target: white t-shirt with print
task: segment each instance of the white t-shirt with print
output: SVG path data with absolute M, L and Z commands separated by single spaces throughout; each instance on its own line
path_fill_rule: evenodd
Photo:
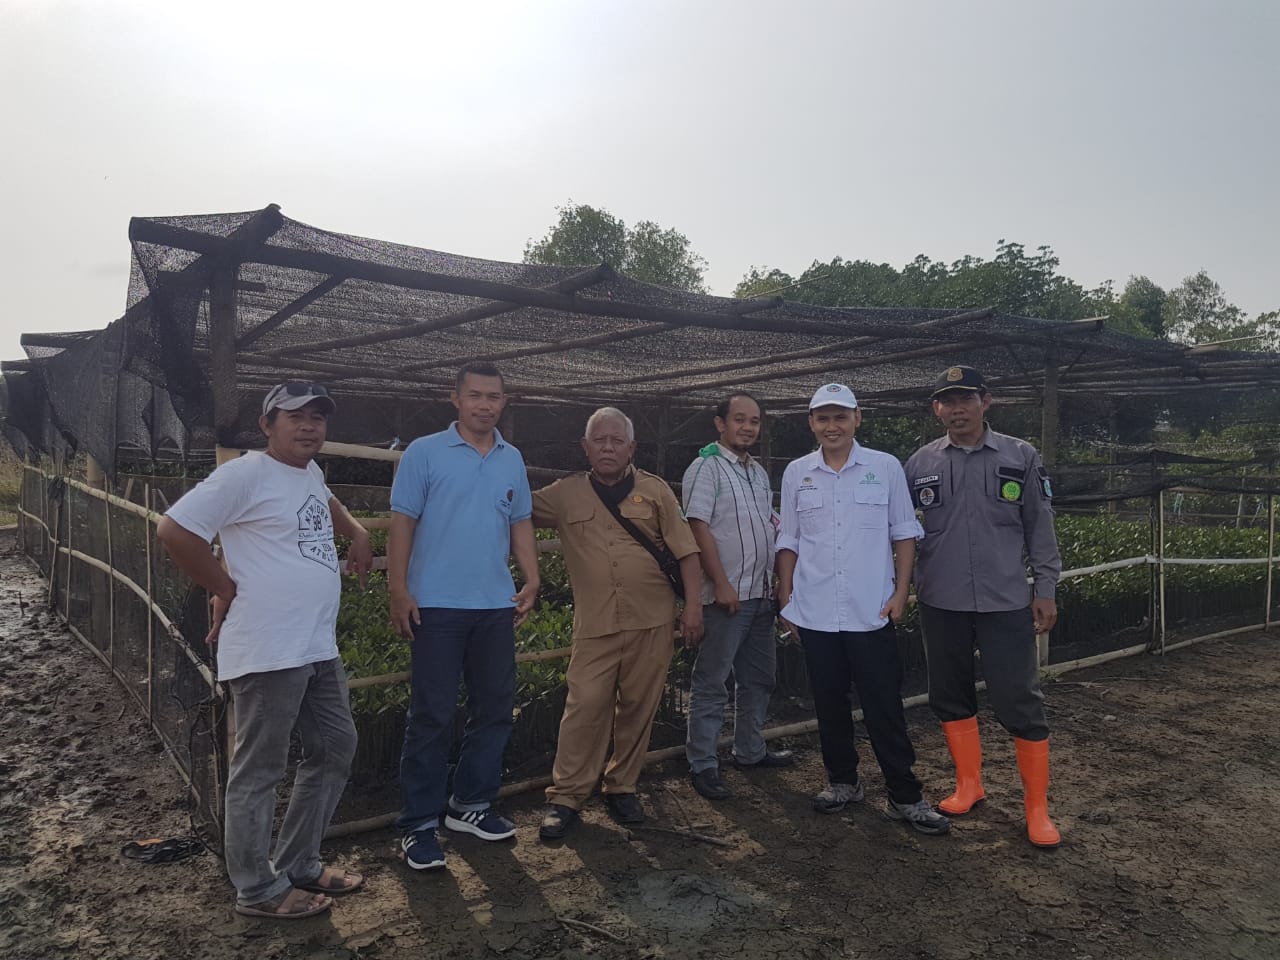
M 167 511 L 168 518 L 210 542 L 219 533 L 229 574 L 238 589 L 222 628 L 217 646 L 218 678 L 224 681 L 251 673 L 274 671 L 337 658 L 336 623 L 341 586 L 329 501 L 332 497 L 315 462 L 303 469 L 286 465 L 263 453 L 253 452 L 220 466 Z

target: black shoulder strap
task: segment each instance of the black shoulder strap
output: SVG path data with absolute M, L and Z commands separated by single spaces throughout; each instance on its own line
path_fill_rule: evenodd
M 653 540 L 649 539 L 640 528 L 622 516 L 622 512 L 617 503 L 610 503 L 601 496 L 593 483 L 591 487 L 600 501 L 622 528 L 631 534 L 632 538 L 649 552 L 649 556 L 654 558 L 658 563 L 658 570 L 667 572 L 667 562 Z

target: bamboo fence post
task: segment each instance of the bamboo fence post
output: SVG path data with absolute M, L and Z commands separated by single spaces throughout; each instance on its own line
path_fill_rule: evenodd
M 67 530 L 66 542 L 67 556 L 66 578 L 64 586 L 65 592 L 65 599 L 64 608 L 66 621 L 70 624 L 70 618 L 72 567 L 72 530 L 74 517 L 71 502 L 73 487 L 69 482 L 64 487 L 64 509 L 66 514 Z
M 1157 557 L 1159 596 L 1159 653 L 1164 655 L 1167 628 L 1166 617 L 1166 588 L 1165 547 L 1164 491 L 1162 487 L 1158 494 L 1158 548 Z
M 108 585 L 108 659 L 111 663 L 112 669 L 116 669 L 114 658 L 115 614 L 115 600 L 116 582 L 114 576 L 108 576 Z M 111 499 L 103 500 L 103 509 L 106 525 L 107 564 L 115 570 L 112 534 L 112 506 Z M 105 492 L 105 476 L 103 482 L 103 488 Z
M 1275 540 L 1275 499 L 1274 494 L 1268 494 L 1268 531 L 1267 565 L 1265 598 L 1266 608 L 1264 616 L 1264 629 L 1270 629 L 1272 605 Z
M 154 529 L 152 520 L 148 517 L 143 520 L 145 527 L 146 591 L 148 603 L 146 639 L 147 645 L 147 666 L 148 688 L 146 708 L 148 720 L 152 720 L 154 713 L 154 693 L 156 686 L 154 664 L 154 606 L 155 602 L 153 580 L 153 555 L 152 540 Z M 144 505 L 147 510 L 151 510 L 151 488 L 148 482 L 144 487 Z

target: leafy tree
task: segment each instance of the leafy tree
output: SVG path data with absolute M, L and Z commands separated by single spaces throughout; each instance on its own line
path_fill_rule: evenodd
M 620 219 L 606 211 L 583 204 L 570 202 L 557 208 L 558 220 L 541 240 L 527 242 L 524 254 L 524 262 L 563 265 L 581 265 L 606 262 L 632 278 L 691 292 L 706 292 L 704 277 L 707 262 L 692 250 L 688 238 L 674 229 L 665 229 L 651 221 L 640 221 L 630 228 Z
M 1042 246 L 1029 256 L 1022 244 L 1000 240 L 993 260 L 969 255 L 949 265 L 920 255 L 899 270 L 888 264 L 834 259 L 828 263 L 816 261 L 796 279 L 777 269 L 751 268 L 735 290 L 737 296 L 757 296 L 781 289 L 789 299 L 828 306 L 928 307 L 949 308 L 992 306 L 1004 312 L 1051 319 L 1075 319 L 1109 313 L 1116 300 L 1108 282 L 1091 291 L 1058 273 L 1059 260 L 1050 247 Z
M 1112 330 L 1136 336 L 1164 339 L 1164 326 L 1162 312 L 1167 295 L 1163 289 L 1145 276 L 1131 276 L 1116 303 L 1107 326 Z
M 1169 338 L 1180 343 L 1194 344 L 1255 336 L 1255 322 L 1251 323 L 1241 309 L 1228 301 L 1220 285 L 1211 279 L 1205 270 L 1201 270 L 1185 280 L 1167 296 L 1162 307 L 1162 319 Z M 1258 343 L 1245 342 L 1230 345 L 1240 349 L 1258 349 Z

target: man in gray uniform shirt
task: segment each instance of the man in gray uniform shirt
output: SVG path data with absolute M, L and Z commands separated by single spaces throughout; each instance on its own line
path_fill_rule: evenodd
M 907 479 L 926 534 L 916 555 L 915 580 L 928 667 L 930 705 L 941 722 L 956 769 L 957 788 L 938 808 L 949 815 L 965 814 L 984 798 L 974 676 L 974 646 L 980 653 L 990 701 L 1000 723 L 1013 735 L 1022 782 L 1029 840 L 1038 847 L 1057 847 L 1061 837 L 1047 814 L 1048 732 L 1038 677 L 1036 633 L 1047 633 L 1056 622 L 1055 590 L 1061 566 L 1054 530 L 1050 479 L 1035 448 L 1022 440 L 992 431 L 984 418 L 992 399 L 981 373 L 969 366 L 952 366 L 938 377 L 932 397 L 932 409 L 947 429 L 947 436 L 921 447 L 905 464 Z M 1027 591 L 1027 565 L 1033 570 L 1034 590 Z

